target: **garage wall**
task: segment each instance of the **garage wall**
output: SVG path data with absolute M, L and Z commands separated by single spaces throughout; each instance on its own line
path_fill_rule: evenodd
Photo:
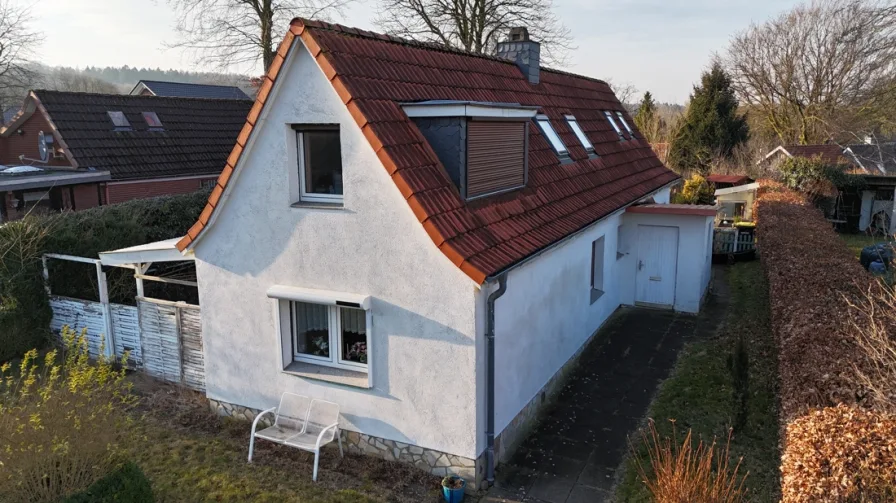
M 630 244 L 628 259 L 629 267 L 620 273 L 625 275 L 629 280 L 620 280 L 620 303 L 634 306 L 635 300 L 635 273 L 634 266 L 637 262 L 638 225 L 645 225 L 679 227 L 678 254 L 674 309 L 683 312 L 695 313 L 699 311 L 702 298 L 708 286 L 711 274 L 711 249 L 713 217 L 709 216 L 626 213 L 623 218 L 623 235 L 627 237 L 624 241 Z

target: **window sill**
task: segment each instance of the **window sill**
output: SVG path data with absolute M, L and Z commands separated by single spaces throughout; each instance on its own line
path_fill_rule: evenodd
M 343 203 L 334 203 L 312 202 L 299 201 L 291 204 L 290 207 L 294 208 L 311 209 L 341 210 L 344 209 Z
M 591 291 L 591 298 L 590 303 L 593 304 L 602 296 L 603 296 L 605 292 L 604 291 L 592 288 Z
M 371 387 L 367 373 L 312 364 L 310 363 L 294 361 L 282 371 L 285 373 L 309 379 L 323 381 L 366 389 Z

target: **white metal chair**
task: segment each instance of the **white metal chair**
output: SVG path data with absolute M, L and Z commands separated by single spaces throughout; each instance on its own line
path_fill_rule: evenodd
M 316 481 L 318 471 L 320 448 L 336 439 L 339 446 L 340 456 L 344 456 L 338 427 L 339 405 L 332 402 L 316 399 L 312 400 L 305 396 L 288 393 L 283 393 L 278 407 L 265 410 L 258 414 L 253 422 L 249 448 L 248 462 L 252 461 L 255 437 L 314 453 L 313 481 Z M 262 416 L 270 413 L 275 414 L 275 420 L 273 425 L 260 431 L 255 431 Z

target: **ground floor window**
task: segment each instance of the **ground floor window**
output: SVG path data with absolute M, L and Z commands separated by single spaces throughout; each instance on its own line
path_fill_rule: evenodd
M 294 360 L 355 369 L 366 369 L 367 363 L 368 334 L 366 317 L 367 313 L 363 309 L 336 305 L 325 305 L 299 301 L 289 301 L 289 319 Z

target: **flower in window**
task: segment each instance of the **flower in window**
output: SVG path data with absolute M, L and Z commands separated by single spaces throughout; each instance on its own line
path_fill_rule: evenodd
M 367 363 L 367 350 L 365 342 L 357 342 L 351 346 L 348 352 L 347 357 L 348 360 L 355 361 L 362 363 Z

